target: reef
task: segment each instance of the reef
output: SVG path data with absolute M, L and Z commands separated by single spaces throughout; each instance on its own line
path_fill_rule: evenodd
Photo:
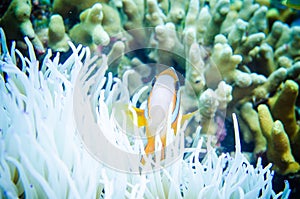
M 217 154 L 213 146 L 208 141 L 203 148 L 204 141 L 202 137 L 188 152 L 178 154 L 175 161 L 165 167 L 161 165 L 143 165 L 136 171 L 140 159 L 134 160 L 129 158 L 130 154 L 135 154 L 139 156 L 144 147 L 138 142 L 132 142 L 130 135 L 123 133 L 113 113 L 120 110 L 117 104 L 127 101 L 135 104 L 140 97 L 142 93 L 135 94 L 131 102 L 129 98 L 126 80 L 104 75 L 108 67 L 107 58 L 103 58 L 101 65 L 95 65 L 99 57 L 91 56 L 88 48 L 76 47 L 70 42 L 70 47 L 73 53 L 63 62 L 59 63 L 59 54 L 52 59 L 53 54 L 49 50 L 40 66 L 29 39 L 25 38 L 30 57 L 25 57 L 14 47 L 9 52 L 6 46 L 4 33 L 0 28 L 1 44 L 0 69 L 1 73 L 0 86 L 1 107 L 0 122 L 1 132 L 0 159 L 1 163 L 0 172 L 0 198 L 80 198 L 84 197 L 93 198 L 150 198 L 159 196 L 161 198 L 192 198 L 196 197 L 221 198 L 243 197 L 256 198 L 260 196 L 266 198 L 288 198 L 290 193 L 289 182 L 285 181 L 285 189 L 277 194 L 273 191 L 272 184 L 273 172 L 269 163 L 265 168 L 259 158 L 256 166 L 252 165 L 241 152 L 240 140 L 236 115 L 233 115 L 236 147 L 235 156 L 228 153 Z M 99 162 L 81 145 L 83 140 L 87 143 L 92 142 L 101 147 L 106 144 L 105 137 L 109 139 L 109 143 L 125 151 L 127 155 L 121 156 L 110 150 L 109 156 Z M 182 137 L 180 142 L 174 142 L 175 146 L 182 146 L 184 125 L 180 127 L 175 139 Z M 130 170 L 123 170 L 126 162 L 130 163 Z M 84 135 L 81 140 L 78 135 L 81 131 Z M 168 132 L 168 137 L 172 136 L 173 132 Z M 94 127 L 103 133 L 98 134 Z M 23 60 L 18 63 L 16 58 Z M 196 133 L 200 134 L 200 127 Z M 174 151 L 165 155 L 172 155 Z M 107 154 L 100 150 L 101 154 Z M 89 137 L 91 131 L 93 135 Z
M 44 48 L 40 40 L 37 36 L 34 29 L 31 21 L 30 18 L 32 10 L 32 6 L 31 1 L 27 0 L 23 0 L 19 1 L 15 0 L 10 2 L 9 6 L 4 14 L 2 13 L 3 16 L 1 16 L 0 21 L 0 26 L 6 30 L 9 34 L 8 35 L 8 39 L 13 40 L 21 40 L 26 36 L 30 39 L 35 47 L 36 51 L 42 54 L 45 52 Z
M 246 151 L 252 154 L 250 159 L 254 162 L 261 157 L 265 161 L 273 164 L 272 168 L 280 175 L 289 176 L 296 176 L 300 169 L 299 96 L 298 98 L 300 65 L 300 27 L 296 22 L 297 10 L 273 5 L 270 1 L 238 0 L 205 1 L 201 0 L 180 1 L 174 0 L 136 0 L 86 1 L 54 0 L 53 5 L 46 1 L 34 2 L 12 0 L 6 12 L 1 13 L 0 25 L 7 34 L 7 41 L 13 48 L 15 44 L 24 51 L 27 47 L 24 43 L 24 35 L 30 39 L 37 54 L 43 54 L 46 48 L 63 55 L 71 52 L 70 41 L 78 47 L 87 46 L 91 49 L 90 55 L 100 56 L 95 64 L 100 65 L 107 61 L 107 71 L 116 78 L 123 79 L 128 89 L 128 95 L 132 97 L 138 92 L 142 93 L 136 104 L 143 106 L 147 93 L 147 86 L 149 87 L 154 76 L 165 68 L 172 66 L 183 75 L 181 89 L 183 114 L 195 111 L 195 114 L 185 129 L 185 146 L 190 147 L 197 145 L 199 139 L 211 140 L 212 147 L 222 149 L 231 133 L 226 125 L 232 123 L 231 114 L 236 113 L 239 120 L 242 142 L 250 146 Z M 33 14 L 34 7 L 50 7 L 50 16 L 43 26 L 38 26 L 41 18 Z M 200 134 L 196 133 L 199 125 L 201 127 Z M 144 93 L 139 89 L 145 86 Z M 5 52 L 3 46 L 0 52 Z M 42 56 L 37 58 L 41 62 Z

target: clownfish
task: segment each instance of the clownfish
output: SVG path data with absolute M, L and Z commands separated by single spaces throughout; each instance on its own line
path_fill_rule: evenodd
M 161 72 L 156 76 L 155 76 L 152 82 L 152 88 L 150 92 L 149 96 L 147 100 L 147 104 L 145 109 L 133 108 L 136 112 L 138 119 L 138 126 L 145 126 L 145 130 L 147 139 L 147 143 L 144 150 L 147 156 L 155 151 L 155 135 L 159 134 L 161 139 L 162 147 L 162 160 L 164 156 L 163 150 L 166 145 L 166 136 L 169 113 L 171 110 L 171 127 L 176 135 L 177 126 L 180 109 L 180 102 L 181 100 L 179 88 L 180 88 L 180 84 L 179 79 L 173 67 L 171 67 Z M 186 120 L 190 118 L 193 114 L 187 114 L 182 117 L 182 120 Z

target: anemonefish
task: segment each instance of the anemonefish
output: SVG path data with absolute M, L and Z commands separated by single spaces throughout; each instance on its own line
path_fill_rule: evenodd
M 155 137 L 158 133 L 160 135 L 162 146 L 162 159 L 163 157 L 163 150 L 166 145 L 166 136 L 169 113 L 171 110 L 171 126 L 175 134 L 176 134 L 178 119 L 180 111 L 180 100 L 181 100 L 179 91 L 180 85 L 179 79 L 173 67 L 170 67 L 159 74 L 153 79 L 152 84 L 152 88 L 149 95 L 146 108 L 144 110 L 136 108 L 134 108 L 137 114 L 138 118 L 138 126 L 145 126 L 147 139 L 147 143 L 145 149 L 146 156 L 152 153 L 155 151 Z M 185 117 L 185 120 L 191 117 L 191 114 Z

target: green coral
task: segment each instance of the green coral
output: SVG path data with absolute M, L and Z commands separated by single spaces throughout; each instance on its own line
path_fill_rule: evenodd
M 246 125 L 248 125 L 251 132 L 251 138 L 248 139 L 247 142 L 254 141 L 254 149 L 253 151 L 255 155 L 259 155 L 265 152 L 267 147 L 267 143 L 265 138 L 263 135 L 262 130 L 261 130 L 259 121 L 258 114 L 253 108 L 252 104 L 250 102 L 246 102 L 248 103 L 243 104 L 240 110 L 240 114 L 243 120 L 245 121 Z
M 291 144 L 293 153 L 298 161 L 300 161 L 299 145 L 300 131 L 299 125 L 297 121 L 297 117 L 295 112 L 296 108 L 296 102 L 299 90 L 299 87 L 297 83 L 291 80 L 287 80 L 282 87 L 282 88 L 274 97 L 270 98 L 268 103 L 269 103 L 271 113 L 274 118 L 281 121 L 288 136 Z
M 65 52 L 69 50 L 69 46 L 68 41 L 70 41 L 70 39 L 66 32 L 64 24 L 63 19 L 60 15 L 54 15 L 52 16 L 51 16 L 49 25 L 48 30 L 48 45 L 52 50 L 56 51 Z
M 274 169 L 280 173 L 286 175 L 284 174 L 297 173 L 300 169 L 299 163 L 295 161 L 291 148 L 289 138 L 287 134 L 283 125 L 279 119 L 274 122 L 270 112 L 266 105 L 260 105 L 258 108 L 259 120 L 263 135 L 267 138 L 267 156 L 270 161 L 274 164 Z
M 54 0 L 53 5 L 53 11 L 60 14 L 64 17 L 68 17 L 67 16 L 71 10 L 76 10 L 74 11 L 80 12 L 86 9 L 91 7 L 96 3 L 105 3 L 108 1 L 106 0 L 89 0 L 85 1 L 79 0 Z
M 37 36 L 30 20 L 30 16 L 32 8 L 31 1 L 29 0 L 13 0 L 10 4 L 7 10 L 4 14 L 0 19 L 0 26 L 6 31 L 7 35 L 7 39 L 12 40 L 23 40 L 23 37 L 27 36 L 31 41 L 35 47 L 36 51 L 42 54 L 44 52 L 44 48 L 40 40 Z
M 300 28 L 299 26 L 295 26 L 291 28 L 291 30 L 290 37 L 288 43 L 284 44 L 277 49 L 276 50 L 274 54 L 275 58 L 279 58 L 281 56 L 285 56 L 291 59 L 295 59 L 299 60 L 300 58 Z
M 102 25 L 103 15 L 102 9 L 102 5 L 97 3 L 92 7 L 86 10 L 80 14 L 80 23 L 75 25 L 70 31 L 70 36 L 73 41 L 77 43 L 82 43 L 80 44 L 86 45 L 93 49 L 96 49 L 97 45 L 106 45 L 110 42 L 110 38 L 108 34 L 104 29 Z

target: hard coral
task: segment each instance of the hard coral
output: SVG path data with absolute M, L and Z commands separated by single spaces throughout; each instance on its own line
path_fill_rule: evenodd
M 70 41 L 70 39 L 68 35 L 66 34 L 63 19 L 60 15 L 53 15 L 51 17 L 48 29 L 48 45 L 52 50 L 62 52 L 66 52 L 69 50 L 69 46 L 68 41 Z
M 23 41 L 23 37 L 27 36 L 32 42 L 37 52 L 41 54 L 44 53 L 44 48 L 41 42 L 37 36 L 30 20 L 30 16 L 32 8 L 31 1 L 29 0 L 13 0 L 4 14 L 0 19 L 0 27 L 4 28 L 8 34 L 8 39 L 11 40 L 19 40 Z
M 291 80 L 287 80 L 283 85 L 281 90 L 274 96 L 270 98 L 268 104 L 269 104 L 271 113 L 274 118 L 281 121 L 288 136 L 289 140 L 290 141 L 293 153 L 297 161 L 300 161 L 300 154 L 298 148 L 300 146 L 299 142 L 300 134 L 299 122 L 298 124 L 296 114 L 295 112 L 296 108 L 296 101 L 298 94 L 299 87 L 297 83 Z
M 262 133 L 259 122 L 258 114 L 257 113 L 253 108 L 251 103 L 249 102 L 242 104 L 241 111 L 240 109 L 242 119 L 244 120 L 249 127 L 251 131 L 250 137 L 248 140 L 244 140 L 247 142 L 254 141 L 254 151 L 253 151 L 255 155 L 259 155 L 265 152 L 267 147 L 267 144 L 266 139 Z M 245 132 L 243 135 L 245 136 Z
M 70 31 L 70 36 L 71 38 L 74 42 L 89 46 L 90 48 L 95 49 L 99 45 L 106 45 L 110 42 L 110 38 L 106 31 L 104 29 L 102 25 L 103 15 L 102 9 L 102 5 L 98 3 L 92 7 L 88 9 L 87 9 L 80 14 L 80 23 L 75 25 Z
M 262 132 L 267 140 L 267 157 L 274 165 L 275 170 L 282 174 L 287 174 L 299 172 L 300 168 L 299 163 L 295 161 L 291 148 L 289 138 L 285 131 L 283 124 L 278 120 L 274 122 L 270 112 L 266 105 L 259 105 L 258 110 L 260 125 Z
M 68 17 L 67 16 L 71 10 L 73 10 L 79 12 L 91 7 L 96 3 L 105 3 L 108 1 L 106 0 L 90 0 L 86 1 L 78 0 L 54 0 L 53 5 L 53 11 L 60 14 L 64 17 Z

